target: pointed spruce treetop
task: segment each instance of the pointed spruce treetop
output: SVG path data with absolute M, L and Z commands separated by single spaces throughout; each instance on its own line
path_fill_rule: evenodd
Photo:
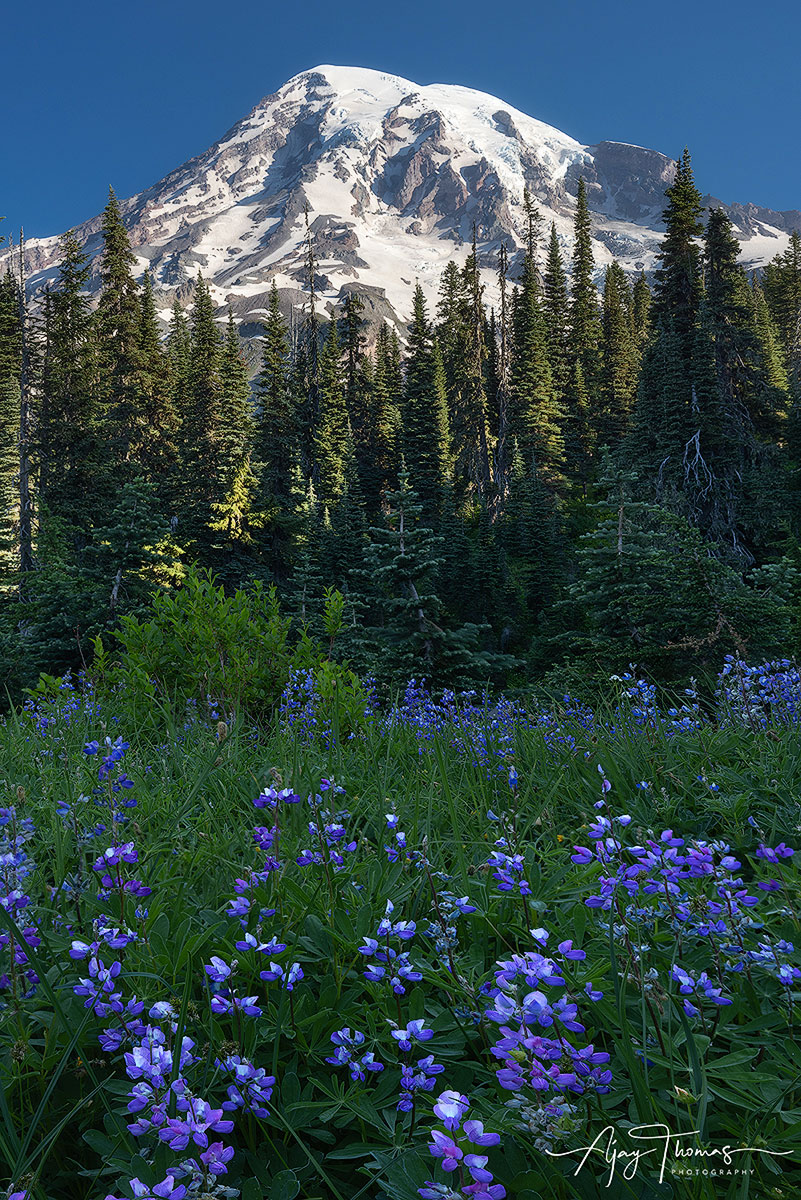
M 674 182 L 665 190 L 668 203 L 662 215 L 666 230 L 659 255 L 662 264 L 655 272 L 655 286 L 652 307 L 652 319 L 666 327 L 672 325 L 681 341 L 685 362 L 689 362 L 692 351 L 693 329 L 697 314 L 701 291 L 701 251 L 698 241 L 704 231 L 702 221 L 702 197 L 694 182 L 689 151 L 685 149 L 677 165 Z

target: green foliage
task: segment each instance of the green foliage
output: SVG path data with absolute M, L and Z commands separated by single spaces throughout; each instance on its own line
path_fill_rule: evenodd
M 180 591 L 155 595 L 151 611 L 146 617 L 124 616 L 114 637 L 119 649 L 111 666 L 107 657 L 100 660 L 103 690 L 119 691 L 137 721 L 162 720 L 165 709 L 180 714 L 189 700 L 203 713 L 213 709 L 221 714 L 244 711 L 253 717 L 267 715 L 275 709 L 293 670 L 321 668 L 326 687 L 335 688 L 338 670 L 343 688 L 353 687 L 353 678 L 346 668 L 333 665 L 322 669 L 325 653 L 304 634 L 292 638 L 290 618 L 282 616 L 275 587 L 267 589 L 259 582 L 228 595 L 209 573 L 190 569 Z M 331 643 L 340 629 L 342 598 L 330 591 L 323 621 Z
M 599 518 L 595 527 L 581 538 L 576 558 L 576 581 L 557 607 L 571 610 L 571 632 L 557 636 L 556 642 L 568 656 L 564 662 L 577 680 L 590 668 L 601 675 L 623 669 L 633 661 L 663 680 L 687 677 L 690 673 L 707 670 L 727 652 L 766 657 L 781 652 L 791 628 L 791 613 L 778 594 L 750 588 L 735 570 L 710 554 L 697 530 L 673 511 L 632 498 L 632 485 L 637 479 L 632 474 L 613 470 L 603 479 L 607 497 L 594 506 Z
M 661 892 L 609 914 L 586 906 L 610 871 L 603 862 L 572 863 L 573 842 L 593 842 L 586 828 L 603 814 L 613 821 L 617 845 L 682 838 L 681 857 L 702 840 L 727 847 L 746 891 L 761 898 L 739 929 L 747 946 L 793 940 L 800 879 L 794 858 L 770 865 L 755 857 L 759 843 L 797 845 L 801 780 L 796 727 L 754 733 L 739 725 L 666 736 L 663 727 L 638 721 L 625 697 L 611 697 L 590 728 L 555 706 L 541 728 L 518 729 L 511 744 L 494 743 L 492 723 L 462 723 L 457 709 L 422 741 L 401 724 L 362 726 L 359 737 L 330 741 L 279 721 L 260 726 L 258 739 L 243 723 L 181 722 L 151 738 L 122 717 L 121 696 L 78 695 L 66 680 L 48 679 L 34 692 L 32 713 L 16 712 L 0 727 L 0 770 L 16 809 L 9 826 L 31 820 L 24 918 L 43 940 L 27 952 L 40 981 L 28 999 L 10 990 L 0 1037 L 0 1178 L 9 1191 L 29 1190 L 30 1200 L 86 1200 L 130 1194 L 131 1178 L 154 1185 L 187 1153 L 159 1148 L 156 1136 L 132 1137 L 123 1051 L 100 1050 L 97 1036 L 117 1020 L 93 1016 L 73 989 L 88 967 L 67 956 L 72 939 L 95 940 L 100 916 L 139 935 L 121 954 L 103 945 L 103 962 L 121 962 L 114 989 L 145 1004 L 171 1003 L 179 1038 L 190 1037 L 199 1063 L 186 1071 L 199 1094 L 219 1107 L 231 1078 L 214 1061 L 235 1052 L 277 1080 L 265 1117 L 233 1113 L 234 1128 L 217 1139 L 236 1149 L 223 1181 L 246 1199 L 412 1200 L 428 1179 L 449 1181 L 429 1151 L 437 1093 L 448 1089 L 468 1096 L 471 1115 L 502 1140 L 484 1152 L 494 1176 L 513 1199 L 587 1200 L 604 1195 L 659 1197 L 659 1158 L 642 1156 L 636 1175 L 604 1156 L 608 1138 L 582 1164 L 583 1148 L 611 1126 L 619 1148 L 639 1148 L 630 1126 L 657 1122 L 698 1152 L 745 1146 L 776 1152 L 737 1156 L 751 1175 L 683 1176 L 688 1160 L 669 1155 L 671 1200 L 735 1200 L 798 1192 L 801 1115 L 796 995 L 761 963 L 739 973 L 715 962 L 713 938 L 694 935 L 692 918 L 724 886 L 716 875 L 683 880 L 692 907 L 679 941 L 672 921 L 648 914 Z M 542 1131 L 542 1094 L 522 1089 L 511 1098 L 530 1102 L 534 1130 L 507 1101 L 489 1045 L 499 1037 L 497 1022 L 466 1017 L 487 1009 L 497 961 L 536 953 L 555 958 L 586 1029 L 568 1040 L 610 1055 L 611 1092 L 563 1097 L 576 1111 Z M 134 784 L 125 835 L 139 854 L 133 872 L 153 890 L 146 901 L 114 891 L 112 908 L 99 892 L 91 865 L 106 842 L 86 837 L 115 796 L 83 746 L 109 732 L 132 743 L 120 765 Z M 267 810 L 280 827 L 280 866 L 259 880 L 266 856 L 253 844 L 253 826 L 265 822 L 251 802 L 269 787 L 314 795 L 324 777 L 345 789 L 346 867 L 335 872 L 330 858 L 302 867 L 296 861 L 310 846 L 308 803 Z M 233 948 L 242 931 L 225 913 L 237 878 L 252 879 L 253 906 L 277 910 L 257 931 L 288 944 L 281 963 L 297 962 L 305 973 L 291 992 L 259 979 L 265 956 Z M 396 920 L 416 922 L 416 937 L 401 944 L 424 978 L 399 996 L 365 978 L 364 938 L 373 937 L 390 899 Z M 434 1038 L 412 1060 L 430 1053 L 444 1067 L 432 1094 L 418 1093 L 413 1115 L 396 1109 L 403 1056 L 390 1032 L 422 1017 Z M 238 963 L 229 982 L 236 995 L 255 994 L 261 1014 L 239 1020 L 212 1012 L 207 967 L 215 956 Z M 332 1033 L 359 1029 L 385 1070 L 358 1081 L 331 1062 Z M 687 1017 L 671 970 L 675 965 L 722 986 L 731 1004 L 719 1007 L 701 999 L 699 1016 Z M 517 855 L 529 895 L 500 891 L 489 859 L 499 835 Z M 424 930 L 441 919 L 446 893 L 467 898 L 475 911 L 453 920 L 452 966 Z M 394 862 L 383 847 L 397 844 L 384 820 L 393 812 L 407 844 Z M 14 913 L 2 908 L 3 937 L 17 937 Z M 755 887 L 770 875 L 780 882 L 778 896 Z M 545 981 L 537 990 L 551 1003 L 563 992 Z M 584 957 L 563 959 L 556 948 L 566 940 Z M 333 698 L 317 710 L 326 722 L 339 705 Z M 506 785 L 510 759 L 520 778 L 514 791 Z M 532 938 L 531 928 L 549 932 L 547 948 Z M 671 870 L 674 846 L 656 869 Z M 493 766 L 475 759 L 482 743 Z

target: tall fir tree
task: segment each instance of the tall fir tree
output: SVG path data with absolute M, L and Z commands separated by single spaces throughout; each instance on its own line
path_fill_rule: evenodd
M 688 366 L 693 351 L 694 331 L 702 289 L 702 272 L 700 238 L 704 231 L 702 220 L 702 198 L 694 182 L 689 151 L 685 148 L 681 159 L 677 162 L 674 181 L 666 190 L 667 205 L 662 215 L 666 230 L 658 256 L 661 265 L 655 271 L 651 317 L 654 324 L 666 330 L 672 327 L 678 338 L 684 365 Z
M 99 439 L 98 380 L 96 340 L 96 324 L 91 314 L 87 286 L 90 270 L 87 256 L 71 231 L 61 238 L 59 273 L 47 303 L 47 348 L 37 444 L 39 464 L 39 496 L 48 511 L 65 522 L 80 543 L 86 540 L 96 512 L 94 498 L 99 476 L 103 473 L 102 449 Z
M 569 322 L 570 312 L 567 279 L 555 226 L 552 222 L 544 278 L 543 309 L 545 321 L 548 355 L 555 393 L 561 403 L 567 392 L 570 369 Z
M 0 278 L 0 599 L 10 595 L 15 584 L 19 561 L 18 524 L 19 498 L 17 482 L 19 469 L 20 387 L 19 383 L 21 352 L 17 283 L 9 273 Z
M 599 404 L 597 413 L 595 433 L 599 447 L 605 445 L 614 450 L 618 449 L 627 431 L 636 398 L 639 358 L 633 327 L 632 312 L 632 297 L 628 281 L 620 265 L 614 262 L 607 269 L 605 275 L 602 312 L 602 347 L 599 383 Z
M 261 539 L 262 549 L 271 577 L 278 582 L 284 582 L 291 567 L 293 544 L 299 531 L 301 492 L 301 470 L 298 419 L 295 396 L 292 390 L 289 333 L 281 311 L 277 285 L 273 280 L 263 334 L 261 369 L 255 381 L 255 395 L 258 413 L 255 452 L 258 468 L 259 487 L 257 507 L 262 528 Z
M 135 259 L 114 191 L 111 187 L 102 220 L 103 250 L 101 265 L 102 289 L 96 312 L 99 346 L 100 413 L 104 438 L 109 454 L 108 489 L 113 490 L 122 480 L 135 478 L 143 447 L 150 434 L 142 410 L 143 366 L 141 348 L 141 307 L 138 287 L 133 276 Z
M 591 220 L 588 207 L 585 180 L 580 176 L 578 187 L 574 220 L 574 243 L 570 291 L 569 328 L 569 343 L 571 359 L 579 361 L 594 412 L 600 366 L 601 323 L 600 319 L 598 295 L 594 279 L 595 265 L 591 234 Z
M 426 302 L 419 282 L 415 288 L 407 352 L 405 385 L 402 410 L 403 422 L 403 451 L 411 486 L 418 493 L 425 521 L 436 525 L 441 514 L 445 491 L 449 484 L 451 463 L 449 419 L 442 359 L 426 309 Z
M 315 461 L 319 487 L 318 497 L 322 506 L 331 509 L 343 496 L 346 486 L 346 467 L 351 441 L 341 360 L 341 352 L 336 321 L 332 321 L 321 353 L 319 372 L 319 419 L 315 440 Z
M 564 454 L 563 411 L 555 394 L 547 347 L 546 328 L 532 249 L 525 254 L 520 288 L 512 296 L 512 353 L 510 377 L 511 404 L 510 433 L 527 465 L 535 464 L 544 479 L 557 486 L 561 480 L 565 468 Z
M 234 577 L 248 568 L 242 557 L 249 554 L 253 541 L 251 526 L 257 484 L 252 461 L 255 430 L 247 367 L 242 354 L 239 334 L 230 308 L 219 360 L 219 397 L 218 422 L 216 432 L 215 494 L 212 501 L 212 528 L 217 534 L 217 553 L 229 567 L 232 552 L 237 555 Z

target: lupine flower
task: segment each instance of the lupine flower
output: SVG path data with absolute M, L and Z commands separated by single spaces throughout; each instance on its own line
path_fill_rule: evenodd
M 424 1018 L 410 1021 L 405 1029 L 395 1029 L 391 1030 L 392 1036 L 397 1040 L 402 1051 L 410 1051 L 413 1042 L 424 1042 L 430 1040 L 434 1035 L 432 1030 L 426 1028 Z
M 352 1081 L 365 1081 L 365 1072 L 381 1072 L 384 1068 L 384 1064 L 377 1060 L 372 1052 L 357 1053 L 365 1043 L 365 1035 L 359 1031 L 352 1032 L 348 1026 L 330 1035 L 336 1048 L 334 1054 L 324 1059 L 328 1063 L 335 1066 L 348 1066 Z
M 223 1108 L 215 1109 L 202 1099 L 193 1099 L 188 1102 L 184 1115 L 179 1118 L 167 1118 L 166 1127 L 159 1131 L 159 1138 L 168 1144 L 173 1151 L 184 1150 L 191 1142 L 202 1149 L 208 1149 L 208 1131 L 221 1132 L 230 1132 L 233 1128 L 233 1121 L 222 1118 Z
M 444 1123 L 446 1129 L 453 1130 L 459 1128 L 464 1114 L 470 1106 L 466 1096 L 448 1089 L 439 1095 L 433 1109 L 435 1116 Z
M 151 1187 L 142 1183 L 137 1177 L 129 1181 L 135 1200 L 182 1200 L 188 1194 L 185 1185 L 177 1184 L 173 1175 L 167 1175 L 162 1182 Z M 124 1200 L 119 1198 L 108 1195 L 104 1200 Z
M 228 1100 L 223 1102 L 222 1108 L 227 1111 L 243 1110 L 263 1119 L 270 1115 L 266 1105 L 270 1100 L 275 1083 L 275 1077 L 266 1075 L 264 1068 L 256 1068 L 251 1062 L 236 1055 L 227 1058 L 221 1062 L 217 1061 L 218 1068 L 227 1070 L 233 1074 L 234 1082 L 227 1088 Z

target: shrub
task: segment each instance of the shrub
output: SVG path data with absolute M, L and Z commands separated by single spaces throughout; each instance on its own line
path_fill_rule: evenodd
M 116 660 L 96 642 L 93 674 L 100 691 L 114 690 L 138 724 L 157 711 L 183 712 L 187 701 L 195 702 L 200 713 L 223 716 L 240 711 L 259 720 L 275 711 L 293 671 L 307 670 L 326 677 L 341 674 L 343 687 L 353 690 L 353 677 L 347 667 L 329 662 L 331 645 L 339 624 L 337 617 L 342 598 L 332 591 L 327 597 L 326 617 L 333 631 L 327 648 L 315 644 L 303 630 L 293 637 L 290 618 L 282 616 L 274 587 L 265 589 L 260 582 L 228 595 L 209 573 L 192 569 L 180 591 L 155 596 L 148 617 L 126 616 L 114 636 L 121 650 Z

